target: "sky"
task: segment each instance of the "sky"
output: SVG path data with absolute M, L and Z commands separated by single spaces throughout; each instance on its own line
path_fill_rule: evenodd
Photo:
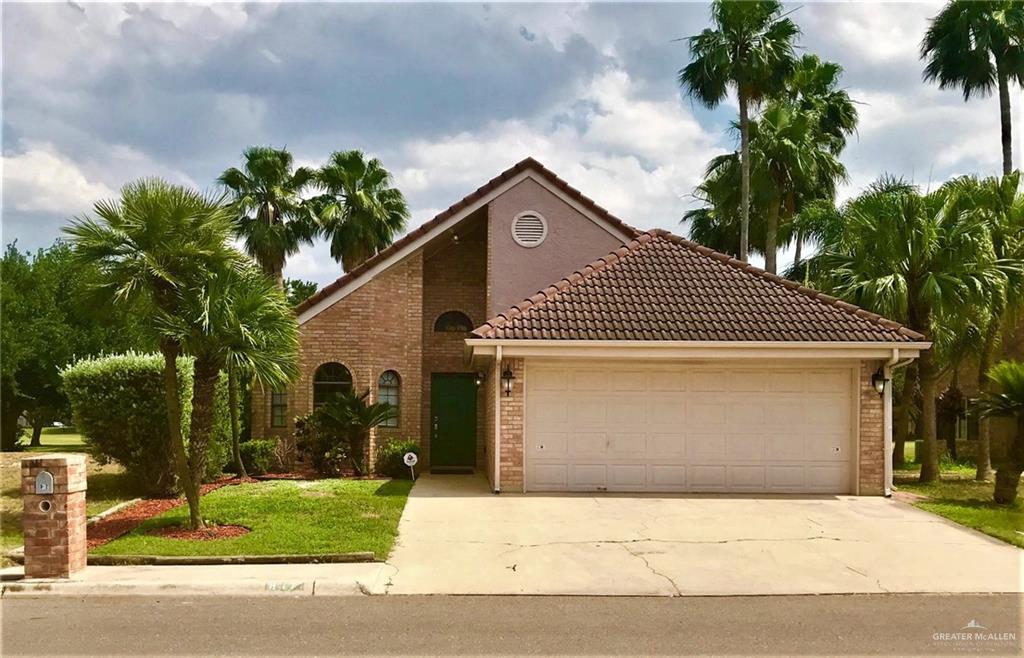
M 2 240 L 32 250 L 50 245 L 71 218 L 88 213 L 95 200 L 113 197 L 126 181 L 151 175 L 208 190 L 222 170 L 239 165 L 242 149 L 255 143 L 289 148 L 300 165 L 318 166 L 334 151 L 359 148 L 381 159 L 409 201 L 413 229 L 525 156 L 535 157 L 601 205 L 635 226 L 683 231 L 679 221 L 710 157 L 735 149 L 735 101 L 710 110 L 694 105 L 676 86 L 676 72 L 689 61 L 686 45 L 677 39 L 697 33 L 709 24 L 706 3 L 617 4 L 184 4 L 4 4 L 2 8 Z M 964 103 L 961 93 L 922 82 L 918 48 L 929 19 L 942 7 L 939 3 L 804 3 L 787 7 L 802 30 L 799 47 L 844 66 L 843 85 L 859 104 L 860 128 L 842 157 L 851 175 L 840 196 L 849 197 L 885 172 L 928 186 L 967 172 L 992 176 L 1000 169 L 998 104 L 994 96 Z M 327 284 L 342 271 L 320 242 L 291 257 L 285 275 Z M 1020 126 L 1021 95 L 1014 89 L 1015 126 Z

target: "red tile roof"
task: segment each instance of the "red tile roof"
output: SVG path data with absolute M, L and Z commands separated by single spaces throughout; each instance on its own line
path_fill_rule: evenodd
M 662 230 L 643 233 L 628 244 L 572 274 L 479 327 L 471 335 L 477 338 L 568 340 L 875 342 L 914 342 L 925 337 L 897 323 Z
M 541 175 L 553 185 L 585 207 L 598 217 L 623 231 L 626 236 L 637 236 L 640 232 L 606 210 L 530 156 L 508 169 L 422 225 L 411 231 L 388 247 L 319 291 L 295 307 L 295 312 L 299 314 L 310 308 L 387 258 L 426 234 L 457 213 L 485 196 L 523 171 L 529 169 Z

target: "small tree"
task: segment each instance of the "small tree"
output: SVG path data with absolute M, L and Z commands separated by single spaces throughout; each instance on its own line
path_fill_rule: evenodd
M 982 414 L 988 417 L 1008 417 L 1016 419 L 1016 434 L 1004 462 L 997 467 L 994 500 L 997 504 L 1012 505 L 1016 502 L 1021 475 L 1024 471 L 1024 363 L 1013 361 L 1003 361 L 991 368 L 988 373 L 989 378 L 998 390 L 984 393 L 979 402 Z

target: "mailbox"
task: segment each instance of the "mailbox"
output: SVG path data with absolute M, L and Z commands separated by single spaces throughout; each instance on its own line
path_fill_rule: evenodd
M 37 473 L 35 481 L 35 494 L 40 495 L 54 494 L 54 479 L 52 474 L 48 471 L 41 471 Z

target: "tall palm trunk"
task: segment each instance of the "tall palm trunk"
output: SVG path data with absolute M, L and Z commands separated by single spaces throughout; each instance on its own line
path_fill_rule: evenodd
M 1017 417 L 1017 432 L 1006 459 L 999 467 L 996 476 L 994 495 L 994 501 L 999 504 L 1012 505 L 1016 500 L 1021 476 L 1024 471 L 1024 414 Z
M 997 302 L 993 309 L 985 334 L 979 356 L 978 377 L 978 383 L 979 395 L 983 395 L 991 389 L 991 382 L 987 376 L 998 339 L 999 332 L 1002 322 L 1002 305 Z M 983 415 L 978 420 L 978 430 L 976 460 L 977 464 L 976 473 L 976 481 L 986 481 L 992 477 L 991 461 L 991 432 L 990 419 Z
M 1005 72 L 1003 64 L 997 62 L 997 72 L 999 88 L 999 96 L 1003 165 L 1003 174 L 1008 175 L 1013 171 L 1012 156 L 1012 126 L 1011 109 L 1008 77 Z
M 749 211 L 750 189 L 749 134 L 748 99 L 741 87 L 738 92 L 741 139 L 741 151 L 740 155 L 741 173 L 741 194 L 740 207 L 741 215 L 739 259 L 744 262 L 748 261 L 749 238 Z
M 179 343 L 164 338 L 159 345 L 164 358 L 163 372 L 165 400 L 171 449 L 179 476 L 180 483 L 189 506 L 190 518 L 190 527 L 197 528 L 202 526 L 198 487 L 192 476 L 181 427 L 182 414 L 179 397 L 180 393 L 177 369 L 177 359 L 181 352 Z
M 216 387 L 220 372 L 220 364 L 207 356 L 197 356 L 194 362 L 194 377 L 191 421 L 189 439 L 189 464 L 192 477 L 197 486 L 203 479 L 207 461 L 209 444 L 213 425 Z
M 766 221 L 765 240 L 765 270 L 773 274 L 777 274 L 777 241 L 780 211 L 780 203 L 773 199 L 769 204 Z
M 921 414 L 920 424 L 922 449 L 920 479 L 920 483 L 930 483 L 939 479 L 939 465 L 937 445 L 936 406 L 937 380 L 937 372 L 933 360 L 933 356 L 930 349 L 921 353 L 918 362 L 919 376 L 922 395 Z
M 230 362 L 227 369 L 228 377 L 228 383 L 230 414 L 232 437 L 232 451 L 236 472 L 240 478 L 247 478 L 247 473 L 240 454 L 240 430 L 238 400 L 238 376 L 237 369 Z

